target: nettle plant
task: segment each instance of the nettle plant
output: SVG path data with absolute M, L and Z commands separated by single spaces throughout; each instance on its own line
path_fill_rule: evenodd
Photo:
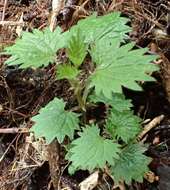
M 50 63 L 56 63 L 56 80 L 67 79 L 70 84 L 76 98 L 78 107 L 77 111 L 67 110 L 65 108 L 66 103 L 60 98 L 56 97 L 43 108 L 40 110 L 38 115 L 31 117 L 35 124 L 29 131 L 34 132 L 36 138 L 44 137 L 48 145 L 56 138 L 61 145 L 66 137 L 71 140 L 64 142 L 70 142 L 66 149 L 66 159 L 70 161 L 69 172 L 73 173 L 77 170 L 86 170 L 93 171 L 96 169 L 104 170 L 107 166 L 107 169 L 113 177 L 115 182 L 125 181 L 128 185 L 134 180 L 141 182 L 145 173 L 148 171 L 148 165 L 151 159 L 143 154 L 146 150 L 145 146 L 137 141 L 137 137 L 141 130 L 141 119 L 133 114 L 131 110 L 132 105 L 130 100 L 125 99 L 122 90 L 122 86 L 135 90 L 142 90 L 138 81 L 148 81 L 155 80 L 147 74 L 158 69 L 155 65 L 151 63 L 156 57 L 152 55 L 147 54 L 147 49 L 138 49 L 134 48 L 135 44 L 131 42 L 125 43 L 125 39 L 128 39 L 127 33 L 132 29 L 126 25 L 128 19 L 120 16 L 120 12 L 116 12 L 103 16 L 96 16 L 95 14 L 85 19 L 80 21 L 68 31 L 63 33 L 58 26 L 53 33 L 47 28 L 42 31 L 35 29 L 30 33 L 24 32 L 22 38 L 17 40 L 13 46 L 6 48 L 6 53 L 12 56 L 5 63 L 9 65 L 20 65 L 20 68 L 47 66 Z M 106 116 L 104 122 L 90 122 L 86 120 L 87 107 L 92 106 L 96 106 L 100 103 L 106 104 Z M 58 63 L 56 52 L 64 48 L 68 59 L 68 63 Z M 88 72 L 83 69 L 83 64 L 89 64 L 89 68 Z

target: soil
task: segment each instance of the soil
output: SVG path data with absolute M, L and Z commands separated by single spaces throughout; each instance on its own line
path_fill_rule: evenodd
M 153 73 L 156 81 L 144 83 L 142 92 L 137 92 L 126 89 L 124 91 L 126 97 L 132 99 L 135 114 L 139 116 L 144 120 L 149 119 L 151 120 L 163 114 L 164 118 L 158 126 L 153 129 L 146 135 L 145 140 L 149 145 L 148 150 L 146 154 L 154 158 L 149 168 L 155 173 L 150 175 L 151 179 L 145 179 L 143 183 L 135 183 L 126 187 L 130 190 L 170 190 L 170 95 L 170 37 L 169 35 L 170 21 L 166 18 L 170 11 L 170 3 L 166 0 L 117 0 L 113 1 L 105 0 L 101 1 L 93 0 L 81 1 L 83 0 L 68 0 L 65 7 L 59 13 L 56 19 L 58 24 L 63 30 L 67 30 L 80 19 L 85 17 L 97 11 L 98 15 L 104 15 L 113 11 L 121 11 L 124 16 L 130 18 L 129 24 L 133 29 L 129 37 L 140 47 L 148 47 L 150 52 L 161 55 L 157 63 L 161 68 L 159 72 Z M 16 66 L 7 66 L 3 63 L 8 57 L 0 55 L 0 128 L 12 128 L 16 130 L 18 128 L 29 129 L 33 124 L 30 120 L 31 117 L 37 114 L 39 110 L 55 97 L 62 97 L 65 101 L 74 103 L 74 99 L 69 85 L 67 81 L 56 81 L 54 77 L 54 65 L 50 65 L 46 67 L 35 69 L 30 68 L 26 69 L 21 69 Z M 40 141 L 38 144 L 25 133 L 9 133 L 0 135 L 0 190 L 42 190 L 53 189 L 50 177 L 50 167 L 47 161 L 44 160 L 39 153 L 40 148 L 45 150 Z M 41 0 L 0 0 L 0 17 L 1 21 L 10 21 L 17 22 L 22 18 L 25 24 L 21 29 L 25 31 L 30 31 L 35 28 L 42 29 L 50 24 L 51 8 L 51 1 Z M 79 189 L 78 184 L 87 177 L 90 173 L 81 171 L 76 173 L 74 176 L 69 176 L 65 169 L 66 163 L 62 160 L 60 164 L 63 168 L 61 178 L 62 186 L 72 190 Z M 0 24 L 0 52 L 5 47 L 14 43 L 19 34 L 16 25 L 6 25 Z M 88 115 L 89 119 L 99 119 L 99 113 L 104 113 L 105 106 L 101 105 L 97 108 L 89 111 Z M 97 189 L 112 189 L 113 183 L 110 179 L 101 178 Z M 160 36 L 159 31 L 165 32 L 165 36 Z

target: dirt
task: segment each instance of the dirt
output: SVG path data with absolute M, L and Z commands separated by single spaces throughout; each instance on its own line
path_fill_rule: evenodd
M 146 137 L 146 142 L 150 144 L 147 154 L 153 158 L 150 168 L 155 174 L 155 176 L 159 176 L 159 181 L 154 179 L 152 183 L 146 180 L 142 183 L 134 183 L 126 188 L 132 190 L 166 190 L 170 189 L 170 185 L 169 181 L 170 177 L 170 150 L 170 73 L 170 36 L 161 37 L 154 32 L 160 29 L 169 35 L 169 22 L 166 17 L 170 9 L 170 3 L 165 0 L 135 0 L 97 1 L 93 0 L 89 1 L 67 1 L 67 7 L 63 8 L 58 15 L 57 20 L 57 24 L 61 26 L 63 30 L 66 30 L 74 24 L 80 19 L 85 17 L 96 11 L 99 15 L 103 15 L 115 10 L 121 11 L 123 15 L 129 17 L 131 21 L 128 24 L 132 26 L 133 30 L 130 34 L 131 39 L 136 42 L 139 47 L 148 47 L 150 52 L 159 54 L 161 58 L 157 61 L 160 66 L 160 71 L 152 74 L 158 80 L 155 82 L 148 82 L 143 85 L 144 92 L 134 92 L 124 88 L 124 92 L 127 98 L 131 98 L 134 106 L 134 112 L 144 120 L 148 119 L 152 119 L 162 114 L 166 116 L 159 126 L 150 131 Z M 16 66 L 7 66 L 3 64 L 7 57 L 1 55 L 0 60 L 0 128 L 30 128 L 33 124 L 30 120 L 31 117 L 37 114 L 41 107 L 45 106 L 48 102 L 56 96 L 74 104 L 74 99 L 69 85 L 66 80 L 60 81 L 55 81 L 54 74 L 54 65 L 49 65 L 48 67 L 36 69 L 20 69 Z M 20 133 L 16 134 L 1 134 L 0 139 L 0 190 L 42 190 L 53 189 L 50 178 L 50 168 L 47 162 L 43 160 L 36 149 L 28 143 L 29 141 L 27 133 Z M 42 29 L 49 25 L 51 13 L 51 1 L 39 0 L 40 1 L 30 0 L 0 0 L 0 17 L 5 21 L 19 21 L 22 14 L 25 24 L 21 30 L 31 31 L 34 28 Z M 14 43 L 18 35 L 16 30 L 17 26 L 0 25 L 0 52 L 5 47 Z M 67 172 L 63 170 L 63 174 L 61 180 L 63 187 L 67 186 L 71 189 L 78 189 L 78 184 L 88 176 L 88 172 L 81 171 L 70 177 Z M 97 109 L 89 110 L 89 119 L 98 119 L 98 113 L 103 113 L 104 105 L 100 105 Z M 105 181 L 101 179 L 100 184 L 100 189 L 107 189 L 111 188 L 112 184 L 108 185 Z M 61 166 L 65 167 L 65 163 L 61 162 Z

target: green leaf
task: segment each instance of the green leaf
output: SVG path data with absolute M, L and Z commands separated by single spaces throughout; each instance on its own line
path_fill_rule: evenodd
M 121 152 L 120 157 L 116 162 L 115 165 L 111 167 L 112 174 L 114 178 L 116 183 L 119 182 L 123 181 L 124 179 L 125 183 L 129 184 L 134 180 L 142 183 L 144 174 L 149 171 L 148 166 L 148 165 L 151 161 L 151 159 L 143 154 L 146 150 L 146 148 L 139 144 L 130 144 L 122 150 L 122 154 Z
M 57 70 L 57 79 L 66 79 L 70 80 L 71 79 L 75 79 L 79 73 L 79 72 L 76 67 L 74 67 L 68 64 L 64 64 L 62 65 L 58 65 Z
M 54 32 L 51 32 L 48 27 L 43 31 L 38 30 L 34 29 L 32 33 L 28 32 L 23 32 L 23 35 L 21 39 L 18 39 L 14 45 L 10 47 L 5 48 L 7 54 L 11 55 L 11 56 L 5 63 L 10 65 L 23 64 L 19 67 L 23 68 L 30 67 L 38 67 L 43 65 L 47 65 L 55 60 L 56 52 L 65 45 L 64 39 L 61 33 L 62 32 L 60 28 L 58 26 Z
M 107 36 L 104 36 L 103 38 L 96 41 L 95 42 L 95 43 L 90 44 L 90 49 L 89 51 L 93 61 L 97 66 L 100 65 L 104 64 L 102 65 L 105 67 L 109 65 L 110 65 L 111 60 L 109 60 L 109 57 L 112 58 L 112 54 L 114 54 L 114 51 L 118 48 L 119 50 L 120 46 L 120 42 L 118 38 L 108 39 Z M 109 61 L 107 62 L 105 61 L 106 57 Z
M 135 90 L 141 90 L 141 87 L 135 81 L 153 81 L 153 78 L 146 73 L 151 72 L 158 70 L 158 67 L 151 63 L 156 57 L 152 55 L 144 55 L 147 51 L 147 49 L 142 49 L 132 50 L 134 44 L 132 43 L 116 48 L 114 45 L 114 41 L 111 42 L 106 40 L 101 43 L 104 44 L 108 44 L 103 46 L 103 50 L 101 53 L 101 47 L 97 46 L 102 44 L 97 42 L 95 47 L 94 45 L 91 51 L 92 57 L 96 63 L 97 67 L 93 74 L 90 76 L 91 83 L 90 87 L 95 87 L 95 91 L 98 96 L 102 92 L 107 98 L 111 98 L 113 92 L 118 93 L 122 93 L 122 86 Z
M 65 104 L 62 99 L 55 98 L 55 99 L 50 102 L 50 103 L 40 110 L 40 113 L 32 118 L 32 119 L 35 123 L 35 124 L 31 129 L 32 132 L 34 132 L 36 138 L 45 137 L 47 144 L 50 144 L 56 137 L 60 144 L 64 139 L 66 135 L 72 139 L 74 134 L 74 131 L 79 128 L 78 121 L 79 123 L 78 115 L 72 112 L 64 110 Z
M 106 127 L 108 131 L 109 131 L 113 138 L 117 138 L 117 139 L 121 138 L 124 142 L 128 143 L 128 141 L 135 138 L 137 134 L 141 131 L 140 126 L 141 119 L 133 114 L 131 111 L 126 111 L 120 112 L 113 109 L 112 109 L 109 117 L 106 123 Z
M 111 39 L 115 38 L 118 39 L 119 43 L 123 41 L 128 36 L 125 34 L 131 31 L 130 27 L 125 24 L 129 21 L 127 18 L 123 17 L 120 16 L 120 12 L 114 12 L 103 16 L 96 16 L 96 14 L 93 14 L 93 15 L 79 21 L 78 24 L 72 27 L 69 34 L 70 35 L 74 34 L 77 29 L 79 29 L 83 36 L 85 36 L 85 42 L 90 43 L 95 41 L 103 37 L 104 36 L 110 39 Z
M 94 73 L 90 76 L 91 84 L 90 82 L 90 87 L 95 87 L 95 91 L 96 95 L 100 95 L 100 93 L 103 93 L 105 97 L 110 98 L 111 98 L 115 85 L 117 85 L 117 82 L 114 82 L 115 78 L 113 74 L 112 68 L 106 67 L 108 68 L 102 69 L 96 69 Z
M 87 170 L 86 169 L 91 171 L 95 168 L 103 168 L 107 162 L 108 163 L 114 165 L 114 159 L 119 157 L 118 156 L 119 151 L 120 153 L 119 145 L 114 143 L 110 140 L 106 139 L 104 139 L 99 135 L 99 131 L 98 127 L 93 125 L 83 129 L 83 132 L 80 133 L 80 137 L 72 142 L 72 146 L 73 146 L 70 150 L 69 156 L 69 160 L 72 161 L 73 168 L 78 168 L 83 170 Z
M 131 100 L 126 100 L 123 94 L 118 93 L 114 93 L 111 98 L 108 98 L 103 95 L 103 93 L 101 93 L 98 95 L 94 94 L 90 96 L 90 101 L 95 102 L 93 103 L 102 102 L 105 104 L 107 104 L 111 106 L 116 110 L 122 112 L 120 111 L 130 110 L 131 106 L 132 108 Z
M 87 46 L 84 41 L 85 41 L 84 35 L 83 37 L 79 30 L 77 30 L 72 36 L 68 43 L 68 49 L 67 47 L 68 52 L 68 56 L 70 60 L 71 60 L 74 65 L 74 66 L 79 67 L 82 63 L 83 62 L 85 57 L 87 53 Z

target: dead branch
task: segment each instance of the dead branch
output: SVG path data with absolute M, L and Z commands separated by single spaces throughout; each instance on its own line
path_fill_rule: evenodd
M 2 15 L 1 21 L 4 21 L 5 17 L 5 13 L 7 5 L 7 1 L 9 0 L 5 0 L 4 3 Z
M 139 134 L 138 139 L 139 141 L 142 140 L 142 139 L 148 132 L 159 124 L 160 124 L 160 122 L 164 119 L 164 115 L 162 115 L 155 117 L 149 124 L 145 125 L 145 126 L 142 132 Z
M 0 128 L 0 134 L 6 134 L 13 133 L 11 134 L 20 133 L 28 133 L 29 131 L 29 129 L 27 128 Z
M 50 170 L 51 179 L 53 184 L 53 188 L 56 190 L 60 190 L 60 146 L 57 140 L 55 140 L 50 144 L 49 144 L 47 149 L 48 153 L 48 159 Z
M 0 25 L 5 26 L 23 26 L 26 24 L 24 22 L 18 21 L 0 21 Z
M 64 2 L 66 1 L 62 0 L 53 0 L 52 3 L 52 13 L 50 23 L 50 30 L 53 31 L 54 31 L 54 28 L 55 30 L 57 20 L 56 19 L 57 16 L 63 7 L 64 6 Z

